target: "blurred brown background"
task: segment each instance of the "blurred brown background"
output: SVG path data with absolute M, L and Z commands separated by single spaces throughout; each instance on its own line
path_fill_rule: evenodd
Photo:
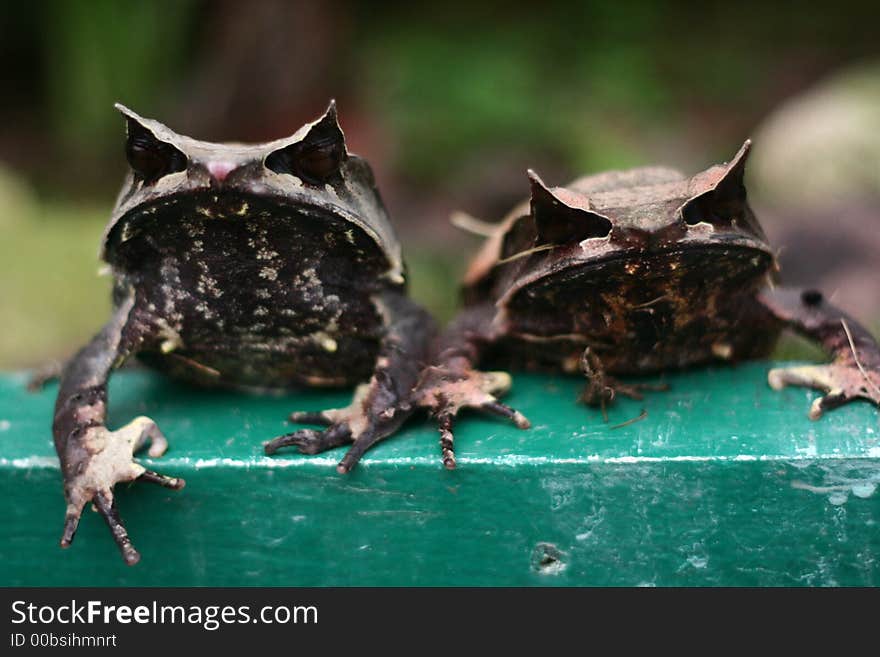
M 100 0 L 21 3 L 4 0 L 0 14 L 0 236 L 0 369 L 29 366 L 68 353 L 99 327 L 109 310 L 108 281 L 96 275 L 99 237 L 124 171 L 122 121 L 111 106 L 117 100 L 184 133 L 203 139 L 248 141 L 280 137 L 319 115 L 334 96 L 351 149 L 370 159 L 405 248 L 413 276 L 413 294 L 446 319 L 456 304 L 455 282 L 479 241 L 448 226 L 448 215 L 457 208 L 486 219 L 498 218 L 526 193 L 525 168 L 534 167 L 553 185 L 601 169 L 662 162 L 693 172 L 731 156 L 747 136 L 755 140 L 748 181 L 752 200 L 781 256 L 786 282 L 820 285 L 864 321 L 880 321 L 880 20 L 877 4 L 837 2 L 822 9 L 802 3 L 447 2 L 416 10 L 413 3 L 180 0 L 161 2 Z

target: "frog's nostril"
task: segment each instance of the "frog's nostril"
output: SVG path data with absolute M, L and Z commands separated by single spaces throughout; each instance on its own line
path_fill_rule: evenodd
M 225 161 L 210 161 L 205 165 L 212 178 L 219 182 L 223 182 L 226 178 L 236 167 L 236 163 Z

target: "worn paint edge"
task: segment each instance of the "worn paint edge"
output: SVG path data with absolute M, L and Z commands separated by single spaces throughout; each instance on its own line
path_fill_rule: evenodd
M 666 457 L 646 456 L 603 457 L 596 455 L 569 458 L 528 456 L 511 454 L 492 457 L 458 457 L 457 462 L 462 465 L 494 465 L 503 467 L 551 465 L 593 465 L 597 464 L 626 465 L 691 462 L 696 463 L 757 462 L 799 462 L 808 463 L 825 461 L 876 460 L 880 466 L 880 447 L 873 447 L 861 454 L 788 455 L 759 455 L 743 454 L 732 456 L 670 456 Z M 338 459 L 334 457 L 318 457 L 290 459 L 261 457 L 253 459 L 224 458 L 196 459 L 185 457 L 163 459 L 142 459 L 143 463 L 163 467 L 203 469 L 212 468 L 265 468 L 270 469 L 313 466 L 324 467 L 336 466 Z M 21 458 L 0 458 L 0 467 L 10 467 L 18 469 L 61 469 L 56 457 L 33 456 Z M 362 459 L 361 464 L 365 466 L 439 466 L 439 459 L 433 457 L 395 457 L 380 459 Z

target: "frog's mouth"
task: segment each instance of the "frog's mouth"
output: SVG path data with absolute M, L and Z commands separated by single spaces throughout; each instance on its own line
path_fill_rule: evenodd
M 560 260 L 551 268 L 536 270 L 525 276 L 502 297 L 501 305 L 524 303 L 543 303 L 542 299 L 582 298 L 586 295 L 594 296 L 611 295 L 633 305 L 647 304 L 661 297 L 673 296 L 699 298 L 707 288 L 737 291 L 753 290 L 775 272 L 775 262 L 771 253 L 763 249 L 719 244 L 706 245 L 675 246 L 651 252 L 637 251 L 622 251 L 589 261 Z M 548 310 L 557 302 L 551 301 Z
M 611 367 L 617 372 L 638 371 L 680 364 L 681 354 L 710 353 L 713 341 L 724 344 L 743 318 L 753 312 L 752 298 L 772 271 L 773 255 L 759 249 L 729 249 L 715 244 L 684 249 L 675 248 L 653 253 L 623 253 L 595 261 L 570 265 L 509 291 L 499 302 L 499 324 L 515 324 L 517 335 L 533 341 L 548 336 L 574 337 L 600 351 L 608 349 Z M 626 360 L 629 355 L 639 355 L 638 367 Z
M 315 249 L 333 250 L 341 256 L 369 259 L 381 267 L 389 265 L 375 234 L 371 233 L 347 209 L 327 203 L 306 202 L 294 197 L 276 197 L 224 189 L 223 193 L 204 191 L 181 194 L 139 205 L 121 216 L 107 231 L 102 256 L 111 265 L 127 268 L 135 267 L 146 260 L 167 257 L 188 258 L 216 247 L 218 252 L 235 251 L 238 246 L 260 244 L 264 248 L 252 247 L 253 257 L 258 258 L 264 253 L 285 251 L 284 244 L 313 244 Z
M 348 201 L 347 192 L 316 194 L 311 190 L 276 192 L 264 187 L 240 189 L 229 186 L 215 189 L 202 187 L 169 195 L 158 195 L 129 206 L 130 201 L 120 201 L 105 231 L 100 254 L 101 259 L 111 264 L 118 261 L 117 250 L 136 235 L 144 236 L 146 227 L 155 228 L 156 222 L 170 226 L 183 221 L 198 222 L 211 230 L 215 224 L 231 223 L 262 222 L 275 218 L 284 218 L 291 223 L 318 222 L 328 235 L 338 230 L 340 235 L 351 235 L 353 241 L 371 243 L 370 250 L 382 252 L 377 257 L 377 261 L 386 263 L 382 277 L 396 284 L 403 283 L 403 267 L 400 248 L 381 206 L 370 205 L 369 199 Z
M 225 237 L 235 233 L 264 232 L 270 226 L 287 225 L 294 234 L 299 227 L 308 232 L 348 234 L 352 242 L 378 243 L 378 237 L 346 208 L 330 203 L 321 203 L 292 196 L 276 196 L 233 190 L 200 190 L 157 199 L 137 206 L 124 213 L 108 226 L 103 243 L 101 258 L 113 265 L 118 259 L 118 252 L 133 241 L 167 242 L 166 234 L 170 231 L 187 243 L 213 233 L 222 233 Z

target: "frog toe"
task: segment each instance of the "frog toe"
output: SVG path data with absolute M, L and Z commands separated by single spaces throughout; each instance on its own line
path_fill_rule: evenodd
M 151 483 L 175 490 L 183 488 L 185 484 L 184 479 L 163 475 L 145 468 L 133 460 L 134 452 L 150 442 L 149 456 L 158 457 L 167 449 L 167 442 L 151 418 L 139 417 L 120 429 L 112 431 L 101 425 L 89 427 L 77 433 L 78 439 L 68 456 L 69 472 L 76 473 L 65 480 L 65 492 L 68 504 L 60 543 L 62 547 L 69 547 L 73 541 L 85 506 L 91 502 L 105 520 L 126 563 L 132 566 L 139 561 L 140 555 L 134 547 L 120 518 L 116 505 L 113 490 L 116 484 L 134 481 Z
M 126 564 L 135 566 L 140 560 L 140 554 L 135 548 L 121 519 L 111 490 L 103 490 L 95 493 L 92 500 L 94 507 L 105 520 Z M 84 505 L 69 504 L 66 515 L 64 527 L 60 543 L 63 548 L 69 547 L 72 543 L 79 524 Z
M 347 424 L 334 424 L 324 430 L 303 429 L 280 436 L 264 443 L 264 451 L 266 455 L 274 455 L 281 447 L 292 446 L 297 448 L 300 453 L 314 455 L 346 444 L 351 442 L 351 432 Z
M 453 428 L 458 412 L 466 407 L 511 420 L 518 428 L 525 429 L 530 428 L 530 422 L 522 413 L 498 401 L 496 396 L 505 392 L 510 388 L 511 382 L 510 376 L 505 372 L 484 372 L 468 369 L 459 371 L 443 367 L 432 367 L 427 369 L 416 390 L 416 403 L 420 406 L 426 408 L 437 423 L 440 439 L 442 462 L 447 469 L 454 469 L 456 465 Z
M 825 393 L 813 401 L 808 414 L 810 419 L 817 420 L 827 411 L 836 408 L 856 399 L 867 399 L 880 407 L 880 371 L 865 369 L 854 364 L 844 363 L 833 363 L 826 365 L 804 366 L 771 369 L 768 374 L 768 383 L 774 390 L 779 390 L 788 385 L 806 387 L 820 390 Z

